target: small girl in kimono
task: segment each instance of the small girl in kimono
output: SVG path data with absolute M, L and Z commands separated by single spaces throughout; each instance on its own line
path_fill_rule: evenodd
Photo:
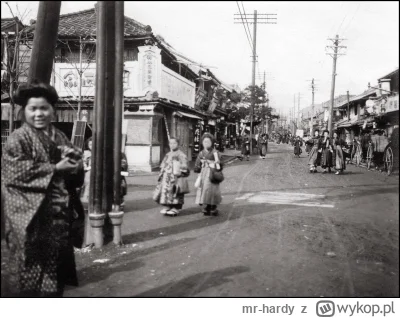
M 210 215 L 217 216 L 218 214 L 217 206 L 221 203 L 222 199 L 219 183 L 211 183 L 210 178 L 211 169 L 215 168 L 220 171 L 222 168 L 220 161 L 220 154 L 214 147 L 214 138 L 210 133 L 205 133 L 202 138 L 202 144 L 204 149 L 200 152 L 197 158 L 194 171 L 199 174 L 200 182 L 197 184 L 198 188 L 196 198 L 196 203 L 203 207 L 202 211 L 204 215 Z
M 297 136 L 295 141 L 294 144 L 294 155 L 299 158 L 301 153 L 302 153 L 302 148 L 301 150 L 302 144 L 302 142 L 299 136 Z
M 314 137 L 308 141 L 310 145 L 312 145 L 311 151 L 310 151 L 309 155 L 309 159 L 308 166 L 309 164 L 310 173 L 315 173 L 317 172 L 317 168 L 320 164 L 321 160 L 322 147 L 321 140 L 319 136 L 319 131 L 318 129 L 314 131 Z
M 322 143 L 321 162 L 321 167 L 324 169 L 322 173 L 327 173 L 327 172 L 331 173 L 331 168 L 333 168 L 333 153 L 334 151 L 332 142 L 329 136 L 329 132 L 330 131 L 326 130 L 323 133 Z
M 160 213 L 166 215 L 173 216 L 177 216 L 183 207 L 184 201 L 184 194 L 189 192 L 183 193 L 178 185 L 182 181 L 187 182 L 186 178 L 189 174 L 187 159 L 187 157 L 179 148 L 179 140 L 176 138 L 170 138 L 169 145 L 171 151 L 166 154 L 161 164 L 161 169 L 158 180 L 158 184 L 155 190 L 154 199 L 157 203 L 164 206 Z

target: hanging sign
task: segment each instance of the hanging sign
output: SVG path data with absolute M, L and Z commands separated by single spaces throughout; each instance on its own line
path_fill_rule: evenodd
M 200 121 L 198 121 L 195 128 L 194 135 L 194 154 L 198 154 L 200 150 L 200 144 L 201 126 Z

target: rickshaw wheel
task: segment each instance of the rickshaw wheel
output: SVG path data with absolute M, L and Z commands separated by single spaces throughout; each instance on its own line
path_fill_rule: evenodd
M 390 176 L 392 172 L 393 166 L 393 152 L 390 146 L 386 149 L 385 158 L 385 163 L 388 177 L 389 176 Z

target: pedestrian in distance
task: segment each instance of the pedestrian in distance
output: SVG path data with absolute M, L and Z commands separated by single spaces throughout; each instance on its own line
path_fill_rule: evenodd
M 323 173 L 327 173 L 327 172 L 331 173 L 331 168 L 333 168 L 333 145 L 329 136 L 329 132 L 328 130 L 324 130 L 323 134 L 322 143 L 322 151 L 321 162 L 321 166 L 324 170 L 323 169 Z
M 247 161 L 249 161 L 250 151 L 250 140 L 248 136 L 243 136 L 243 137 L 241 145 L 241 155 L 240 160 L 242 161 L 246 156 Z
M 78 213 L 83 214 L 83 208 L 75 189 L 83 185 L 84 176 L 81 150 L 74 147 L 66 136 L 51 124 L 53 118 L 58 97 L 56 90 L 48 84 L 33 81 L 32 83 L 19 86 L 14 101 L 23 108 L 24 122 L 22 126 L 11 134 L 6 142 L 2 160 L 2 186 L 6 215 L 6 240 L 10 253 L 10 268 L 16 269 L 11 275 L 14 289 L 12 292 L 21 297 L 62 297 L 65 285 L 77 286 L 77 276 L 71 234 L 74 208 Z
M 160 212 L 161 214 L 171 216 L 177 216 L 183 208 L 184 200 L 184 195 L 190 193 L 187 178 L 190 173 L 187 157 L 179 148 L 179 139 L 172 137 L 169 141 L 170 151 L 165 156 L 160 167 L 161 169 L 158 178 L 158 183 L 155 190 L 153 198 L 156 202 L 164 207 Z
M 301 153 L 302 153 L 302 148 L 301 148 L 303 145 L 301 138 L 298 136 L 297 136 L 294 142 L 294 155 L 299 158 Z
M 259 150 L 259 154 L 261 159 L 265 159 L 266 157 L 268 146 L 268 139 L 267 134 L 264 133 L 260 135 L 257 143 Z
M 210 133 L 205 133 L 202 137 L 203 150 L 199 154 L 195 163 L 194 173 L 199 173 L 195 186 L 197 188 L 196 203 L 204 208 L 202 211 L 204 215 L 218 215 L 218 211 L 217 207 L 221 203 L 222 199 L 220 188 L 220 183 L 223 181 L 222 166 L 219 152 L 214 147 L 214 138 Z
M 345 154 L 343 150 L 344 149 L 346 145 L 344 141 L 338 137 L 338 133 L 334 131 L 333 136 L 332 144 L 334 149 L 333 154 L 333 162 L 336 173 L 334 174 L 338 175 L 342 173 L 346 168 L 346 163 Z
M 317 168 L 320 164 L 321 160 L 322 147 L 321 140 L 319 135 L 319 131 L 318 129 L 314 131 L 314 137 L 311 139 L 309 141 L 312 146 L 311 150 L 309 154 L 309 159 L 308 163 L 310 171 L 310 173 L 315 173 L 317 172 Z

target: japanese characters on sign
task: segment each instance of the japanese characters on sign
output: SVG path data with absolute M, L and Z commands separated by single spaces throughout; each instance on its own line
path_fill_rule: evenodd
M 200 151 L 200 142 L 201 130 L 201 126 L 200 121 L 198 121 L 195 127 L 194 136 L 194 149 L 193 153 L 196 154 L 198 154 Z

